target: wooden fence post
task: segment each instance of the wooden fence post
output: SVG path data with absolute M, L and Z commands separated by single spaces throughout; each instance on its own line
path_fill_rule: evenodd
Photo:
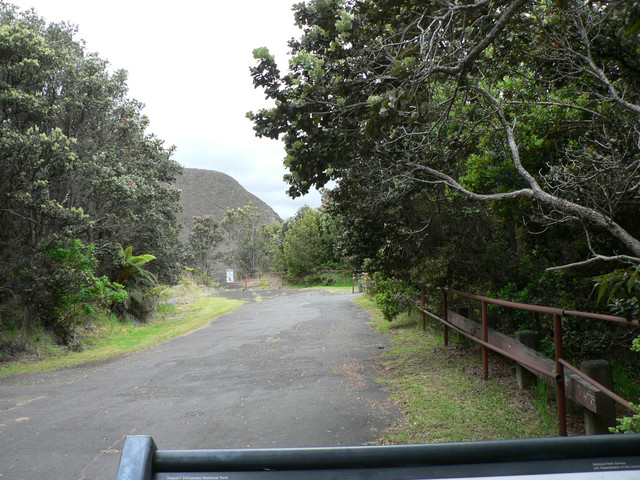
M 443 318 L 445 322 L 448 322 L 448 306 L 447 289 L 443 290 Z M 444 327 L 444 333 L 443 331 L 444 339 L 444 346 L 448 346 L 448 328 L 445 324 Z
M 560 436 L 567 436 L 566 413 L 565 379 L 564 368 L 560 362 L 563 358 L 562 329 L 562 317 L 558 314 L 553 314 L 554 330 L 555 358 L 556 385 L 557 397 L 558 428 Z
M 536 385 L 537 379 L 536 375 L 520 364 L 516 364 L 516 371 L 517 383 L 520 389 L 529 388 Z M 535 350 L 537 347 L 537 339 L 535 331 L 525 330 L 515 332 L 515 340 L 526 346 Z
M 594 435 L 610 433 L 608 428 L 616 425 L 615 404 L 614 400 L 603 394 L 600 394 L 597 400 L 597 412 L 592 412 L 586 409 L 584 415 L 585 435 Z M 610 362 L 605 360 L 587 360 L 580 363 L 580 370 L 608 389 L 613 390 L 613 379 L 612 366 Z
M 482 328 L 482 339 L 484 342 L 488 342 L 488 320 L 487 305 L 486 301 L 482 301 L 481 304 Z M 488 362 L 488 347 L 482 346 L 483 372 L 483 380 L 488 380 L 488 369 L 489 371 Z

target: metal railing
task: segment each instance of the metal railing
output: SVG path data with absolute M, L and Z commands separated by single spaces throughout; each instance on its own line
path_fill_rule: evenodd
M 640 472 L 640 435 L 621 435 L 611 438 L 596 437 L 542 438 L 414 445 L 399 445 L 299 448 L 188 450 L 159 450 L 150 435 L 126 436 L 118 469 L 117 480 L 186 479 L 267 478 L 273 480 L 312 478 L 318 480 L 342 478 L 391 480 L 396 479 L 477 478 L 480 474 L 484 479 L 519 478 L 564 478 L 568 474 L 571 478 L 626 479 L 636 478 Z
M 613 400 L 631 411 L 638 412 L 629 402 L 567 362 L 563 355 L 562 326 L 562 317 L 571 316 L 614 322 L 639 327 L 639 320 L 629 320 L 617 316 L 595 313 L 575 311 L 552 307 L 519 303 L 491 298 L 451 289 L 444 289 L 442 298 L 443 318 L 426 309 L 426 300 L 425 291 L 428 286 L 422 285 L 421 290 L 422 294 L 418 309 L 422 312 L 423 329 L 427 316 L 444 324 L 444 345 L 448 345 L 448 334 L 451 329 L 479 344 L 482 349 L 483 373 L 483 380 L 488 379 L 488 352 L 491 350 L 518 363 L 533 372 L 552 379 L 555 383 L 556 391 L 559 435 L 567 436 L 565 379 L 565 369 L 581 378 Z M 555 368 L 550 370 L 544 362 L 529 358 L 519 353 L 517 348 L 509 351 L 489 341 L 488 312 L 488 304 L 525 311 L 550 315 L 553 319 L 554 334 Z M 449 311 L 449 295 L 454 295 L 475 301 L 480 302 L 481 312 L 481 332 L 479 337 L 455 324 L 450 321 L 450 316 L 454 313 Z

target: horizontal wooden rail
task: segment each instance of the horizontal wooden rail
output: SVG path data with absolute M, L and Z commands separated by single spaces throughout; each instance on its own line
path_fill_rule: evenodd
M 575 316 L 592 319 L 616 322 L 636 326 L 640 326 L 640 321 L 636 320 L 630 320 L 624 317 L 615 316 L 606 314 L 568 310 L 560 308 L 554 307 L 527 304 L 491 298 L 452 289 L 447 289 L 448 292 L 462 297 L 485 302 L 509 308 L 552 315 L 569 316 Z
M 579 376 L 588 382 L 601 391 L 606 395 L 620 404 L 626 408 L 636 413 L 639 413 L 637 409 L 633 406 L 625 399 L 612 391 L 600 383 L 596 381 L 587 375 L 583 372 L 576 368 L 571 364 L 560 358 L 560 363 L 566 368 L 575 374 Z
M 555 379 L 559 379 L 559 376 L 551 370 L 540 366 L 532 362 L 523 359 L 517 355 L 500 348 L 489 342 L 485 342 L 473 334 L 466 331 L 453 323 L 452 323 L 441 318 L 425 309 L 418 307 L 418 310 L 435 319 L 464 336 L 479 344 L 508 358 L 517 362 L 527 368 L 547 377 Z M 452 315 L 455 315 L 455 312 L 449 312 L 450 319 Z M 492 332 L 495 334 L 499 332 Z
M 448 322 L 425 309 L 419 308 L 421 312 L 440 322 L 448 328 L 452 329 L 482 346 L 490 349 L 518 363 L 532 372 L 550 380 L 559 381 L 562 377 L 555 372 L 553 360 L 511 338 L 492 329 L 488 329 L 489 342 L 484 342 L 479 338 L 480 326 L 477 322 L 472 321 L 453 311 L 448 311 Z M 598 389 L 592 386 L 579 376 L 571 374 L 564 375 L 565 387 L 568 397 L 592 412 L 599 412 L 598 397 Z
M 488 350 L 493 351 L 516 362 L 533 373 L 554 381 L 557 391 L 559 426 L 560 435 L 566 436 L 566 414 L 565 395 L 592 412 L 600 414 L 602 410 L 603 396 L 609 397 L 631 411 L 638 412 L 628 401 L 613 392 L 563 359 L 562 332 L 562 318 L 568 316 L 576 316 L 584 318 L 621 323 L 632 326 L 640 326 L 640 321 L 617 316 L 597 313 L 576 311 L 553 307 L 520 303 L 492 298 L 451 289 L 443 289 L 443 319 L 426 308 L 425 286 L 421 286 L 422 298 L 416 302 L 418 309 L 422 314 L 424 328 L 426 316 L 443 323 L 445 346 L 448 342 L 448 329 L 452 329 L 480 345 L 483 351 L 483 370 L 485 380 L 488 374 Z M 553 315 L 555 346 L 555 361 L 546 357 L 515 340 L 494 330 L 488 328 L 487 304 L 493 304 L 498 306 L 537 313 Z M 481 325 L 448 309 L 448 294 L 481 302 L 482 320 Z

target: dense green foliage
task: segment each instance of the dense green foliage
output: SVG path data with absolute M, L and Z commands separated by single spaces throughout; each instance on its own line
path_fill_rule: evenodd
M 640 10 L 633 2 L 560 2 L 513 0 L 447 2 L 318 0 L 296 5 L 296 21 L 303 31 L 301 39 L 291 41 L 292 56 L 288 72 L 281 74 L 267 48 L 255 49 L 254 84 L 276 102 L 273 107 L 250 113 L 257 135 L 284 139 L 290 196 L 335 182 L 328 194 L 328 208 L 341 232 L 339 247 L 359 266 L 394 277 L 405 278 L 533 303 L 544 303 L 579 309 L 603 308 L 591 294 L 594 277 L 604 275 L 620 265 L 640 263 L 640 126 L 640 35 L 632 29 Z
M 66 248 L 49 248 L 43 251 L 42 255 L 46 260 L 46 267 L 49 274 L 37 286 L 31 293 L 31 298 L 39 303 L 42 307 L 51 309 L 47 316 L 56 319 L 54 327 L 58 336 L 64 339 L 73 333 L 75 324 L 84 316 L 94 314 L 96 306 L 108 307 L 119 304 L 127 299 L 127 295 L 122 284 L 111 282 L 106 276 L 96 277 L 95 270 L 98 263 L 94 255 L 94 246 L 84 246 L 80 240 L 75 240 Z
M 127 97 L 126 71 L 109 71 L 109 64 L 97 56 L 86 52 L 82 42 L 75 39 L 76 29 L 68 24 L 47 24 L 32 11 L 22 12 L 7 4 L 0 3 L 0 189 L 0 328 L 9 329 L 37 323 L 56 330 L 64 340 L 71 332 L 73 322 L 79 319 L 72 305 L 85 305 L 93 295 L 96 300 L 112 289 L 120 271 L 122 246 L 130 245 L 157 258 L 149 268 L 165 283 L 177 279 L 179 255 L 177 212 L 180 192 L 171 186 L 181 167 L 171 159 L 171 149 L 165 148 L 162 141 L 145 132 L 149 120 L 142 113 L 142 104 Z M 92 293 L 96 287 L 104 293 Z
M 345 260 L 337 247 L 339 232 L 331 216 L 323 209 L 314 209 L 307 207 L 301 207 L 295 216 L 287 220 L 282 226 L 275 238 L 274 253 L 274 259 L 277 270 L 284 271 L 286 276 L 292 280 L 302 281 L 307 284 L 322 282 L 324 272 L 335 270 L 344 270 L 347 266 Z
M 347 269 L 347 264 L 338 246 L 340 232 L 332 218 L 323 208 L 315 209 L 305 206 L 300 208 L 294 216 L 281 223 L 265 224 L 261 222 L 257 208 L 251 204 L 236 210 L 230 209 L 221 223 L 221 228 L 226 232 L 226 238 L 230 245 L 230 251 L 223 255 L 226 261 L 241 274 L 255 275 L 259 272 L 280 272 L 292 282 L 310 284 L 321 283 L 328 272 Z
M 398 279 L 391 278 L 387 279 L 380 279 L 374 284 L 373 292 L 376 304 L 381 311 L 385 320 L 392 321 L 401 314 L 410 310 L 419 296 L 418 292 L 404 281 Z
M 615 427 L 610 427 L 609 430 L 613 433 L 640 433 L 640 414 L 636 414 L 631 416 L 618 419 L 619 424 Z M 632 404 L 636 409 L 640 410 L 640 405 L 636 405 Z
M 619 269 L 596 278 L 596 286 L 598 293 L 598 302 L 605 299 L 611 310 L 617 315 L 623 316 L 630 319 L 640 318 L 640 266 L 630 268 Z
M 242 274 L 254 274 L 260 271 L 269 270 L 268 265 L 270 248 L 269 243 L 268 228 L 261 222 L 259 210 L 250 202 L 246 207 L 241 207 L 235 210 L 229 208 L 221 224 L 222 229 L 226 232 L 227 238 L 232 244 L 231 251 L 225 255 L 226 261 Z

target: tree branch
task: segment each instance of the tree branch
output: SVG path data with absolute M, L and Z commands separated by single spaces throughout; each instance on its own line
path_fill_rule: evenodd
M 568 264 L 557 266 L 547 268 L 546 271 L 556 271 L 583 266 L 584 266 L 601 261 L 610 262 L 614 261 L 635 264 L 640 264 L 640 258 L 624 255 L 606 256 L 600 255 L 596 255 L 584 261 L 570 263 Z
M 596 210 L 553 195 L 543 190 L 535 179 L 522 165 L 514 132 L 507 118 L 501 102 L 483 88 L 472 86 L 471 88 L 481 94 L 493 105 L 505 132 L 512 155 L 512 160 L 518 174 L 526 180 L 532 190 L 534 198 L 562 212 L 576 216 L 608 231 L 635 254 L 640 256 L 640 240 L 630 234 L 610 217 Z
M 614 102 L 623 107 L 637 114 L 640 114 L 640 106 L 628 102 L 621 97 L 602 69 L 598 67 L 593 59 L 591 52 L 591 43 L 584 24 L 578 16 L 578 21 L 574 22 L 578 28 L 583 41 L 587 48 L 587 54 L 585 55 L 572 49 L 567 45 L 567 51 L 574 55 L 583 62 L 587 64 L 590 68 L 583 68 L 586 72 L 601 82 L 607 89 Z
M 491 194 L 478 194 L 467 189 L 450 176 L 440 171 L 423 165 L 412 163 L 406 163 L 406 165 L 440 179 L 432 182 L 407 176 L 413 180 L 425 183 L 440 183 L 454 189 L 468 198 L 473 200 L 485 202 L 496 201 L 520 198 L 534 198 L 534 192 L 530 189 L 523 189 L 510 192 Z
M 460 61 L 452 67 L 437 67 L 429 69 L 429 73 L 442 73 L 451 74 L 466 73 L 471 65 L 475 60 L 495 39 L 504 29 L 516 13 L 528 0 L 514 0 L 495 23 L 493 27 L 485 37 Z

